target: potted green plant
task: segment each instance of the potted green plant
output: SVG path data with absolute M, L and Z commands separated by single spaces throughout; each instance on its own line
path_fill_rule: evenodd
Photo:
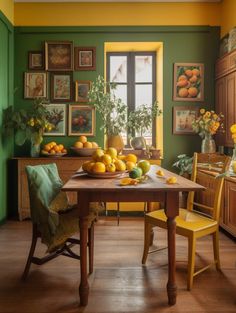
M 139 106 L 135 111 L 131 112 L 130 112 L 127 125 L 129 129 L 136 136 L 133 138 L 131 138 L 130 142 L 131 146 L 135 149 L 141 149 L 146 148 L 146 142 L 143 136 L 145 132 L 149 130 L 150 129 L 155 118 L 161 114 L 162 112 L 159 108 L 158 104 L 159 103 L 155 102 L 152 106 L 144 105 Z
M 114 93 L 116 87 L 115 83 L 106 82 L 102 76 L 98 76 L 96 80 L 93 83 L 88 93 L 89 103 L 93 105 L 100 114 L 102 121 L 101 129 L 103 129 L 108 138 L 108 146 L 112 146 L 116 148 L 120 151 L 122 150 L 124 146 L 123 141 L 121 135 L 120 137 L 121 132 L 125 130 L 127 125 L 127 106 L 123 103 L 121 99 L 117 98 Z
M 44 130 L 51 131 L 54 126 L 50 123 L 48 121 L 47 101 L 40 99 L 35 99 L 33 106 L 31 106 L 29 110 L 23 110 L 15 111 L 13 106 L 8 107 L 4 112 L 3 123 L 3 127 L 5 131 L 6 135 L 8 135 L 15 131 L 15 143 L 18 145 L 23 145 L 27 139 L 31 142 L 31 156 L 35 157 L 39 156 L 40 150 L 40 145 L 43 139 Z
M 178 169 L 179 171 L 179 175 L 186 177 L 184 178 L 189 178 L 192 172 L 193 157 L 190 157 L 185 154 L 182 154 L 177 156 L 177 160 L 172 166 Z

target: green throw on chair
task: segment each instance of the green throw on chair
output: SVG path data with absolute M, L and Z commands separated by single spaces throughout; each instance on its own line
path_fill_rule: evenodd
M 71 249 L 74 244 L 79 244 L 79 240 L 70 236 L 72 236 L 79 232 L 79 223 L 78 212 L 76 208 L 69 205 L 66 193 L 61 191 L 61 188 L 63 184 L 59 176 L 56 164 L 52 162 L 52 164 L 32 166 L 27 166 L 26 169 L 28 180 L 30 203 L 31 217 L 33 225 L 32 243 L 27 261 L 22 277 L 25 281 L 29 271 L 31 263 L 40 265 L 60 255 L 68 256 L 73 258 L 80 259 L 79 255 L 75 254 Z M 98 210 L 101 206 L 97 203 L 91 203 L 90 213 L 88 218 L 89 222 L 88 237 L 89 263 L 89 273 L 93 273 L 93 258 L 94 236 L 94 222 L 96 219 Z M 34 257 L 34 253 L 38 237 L 41 237 L 41 242 L 47 245 L 47 255 L 42 258 Z

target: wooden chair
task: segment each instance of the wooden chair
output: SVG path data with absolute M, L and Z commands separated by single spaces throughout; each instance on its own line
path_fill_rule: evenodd
M 79 255 L 73 252 L 71 248 L 75 245 L 79 245 L 80 241 L 76 238 L 72 238 L 75 234 L 79 232 L 79 221 L 77 209 L 74 207 L 69 207 L 66 193 L 60 191 L 62 184 L 57 169 L 56 164 L 52 163 L 52 164 L 33 166 L 27 166 L 26 169 L 28 179 L 30 202 L 31 217 L 33 226 L 32 239 L 31 245 L 28 257 L 22 277 L 22 281 L 26 279 L 30 269 L 31 263 L 41 265 L 61 255 L 62 255 L 77 259 L 81 259 Z M 89 274 L 93 273 L 94 228 L 94 222 L 96 218 L 96 210 L 92 210 L 88 218 L 89 227 L 88 232 L 88 243 L 87 243 L 89 255 Z M 41 238 L 42 243 L 47 244 L 47 255 L 41 258 L 33 256 L 34 254 L 38 238 Z
M 202 154 L 194 153 L 193 170 L 191 178 L 194 181 L 206 187 L 206 190 L 197 193 L 191 192 L 188 194 L 187 203 L 187 209 L 180 209 L 179 215 L 176 219 L 176 233 L 188 238 L 188 266 L 187 289 L 191 290 L 193 282 L 193 277 L 207 269 L 213 264 L 215 264 L 217 270 L 220 270 L 219 243 L 219 223 L 221 202 L 224 177 L 216 178 L 217 175 L 226 172 L 229 168 L 230 162 L 230 158 L 223 155 L 211 154 Z M 207 235 L 212 235 L 214 256 L 214 263 L 208 265 L 194 273 L 196 243 L 196 239 Z M 166 216 L 163 209 L 145 214 L 145 232 L 144 247 L 142 263 L 145 264 L 149 252 L 149 245 L 151 238 L 152 230 L 152 226 L 156 226 L 167 229 Z M 198 207 L 198 211 L 194 210 Z

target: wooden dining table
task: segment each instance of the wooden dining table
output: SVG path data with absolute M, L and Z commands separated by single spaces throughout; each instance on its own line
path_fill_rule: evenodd
M 196 191 L 205 189 L 203 186 L 177 175 L 158 166 L 152 165 L 150 170 L 147 174 L 147 178 L 144 182 L 133 185 L 122 186 L 120 183 L 121 177 L 107 178 L 99 178 L 89 177 L 86 173 L 82 173 L 79 169 L 65 184 L 62 189 L 65 192 L 70 191 L 77 192 L 77 202 L 80 230 L 80 265 L 81 279 L 79 289 L 80 301 L 80 305 L 86 306 L 88 302 L 89 290 L 87 271 L 87 245 L 88 223 L 87 217 L 89 213 L 89 202 L 162 202 L 167 218 L 168 255 L 168 271 L 167 292 L 169 305 L 173 305 L 176 303 L 177 289 L 175 278 L 175 242 L 176 224 L 175 219 L 179 212 L 179 193 L 183 191 Z M 167 184 L 166 179 L 173 176 L 177 178 L 176 184 Z M 164 172 L 164 176 L 159 176 L 155 173 L 160 169 Z M 129 176 L 126 172 L 125 176 Z

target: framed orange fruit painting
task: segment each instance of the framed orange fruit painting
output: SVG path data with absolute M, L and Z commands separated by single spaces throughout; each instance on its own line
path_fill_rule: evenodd
M 173 94 L 173 101 L 204 101 L 204 64 L 200 63 L 174 63 L 174 71 Z

